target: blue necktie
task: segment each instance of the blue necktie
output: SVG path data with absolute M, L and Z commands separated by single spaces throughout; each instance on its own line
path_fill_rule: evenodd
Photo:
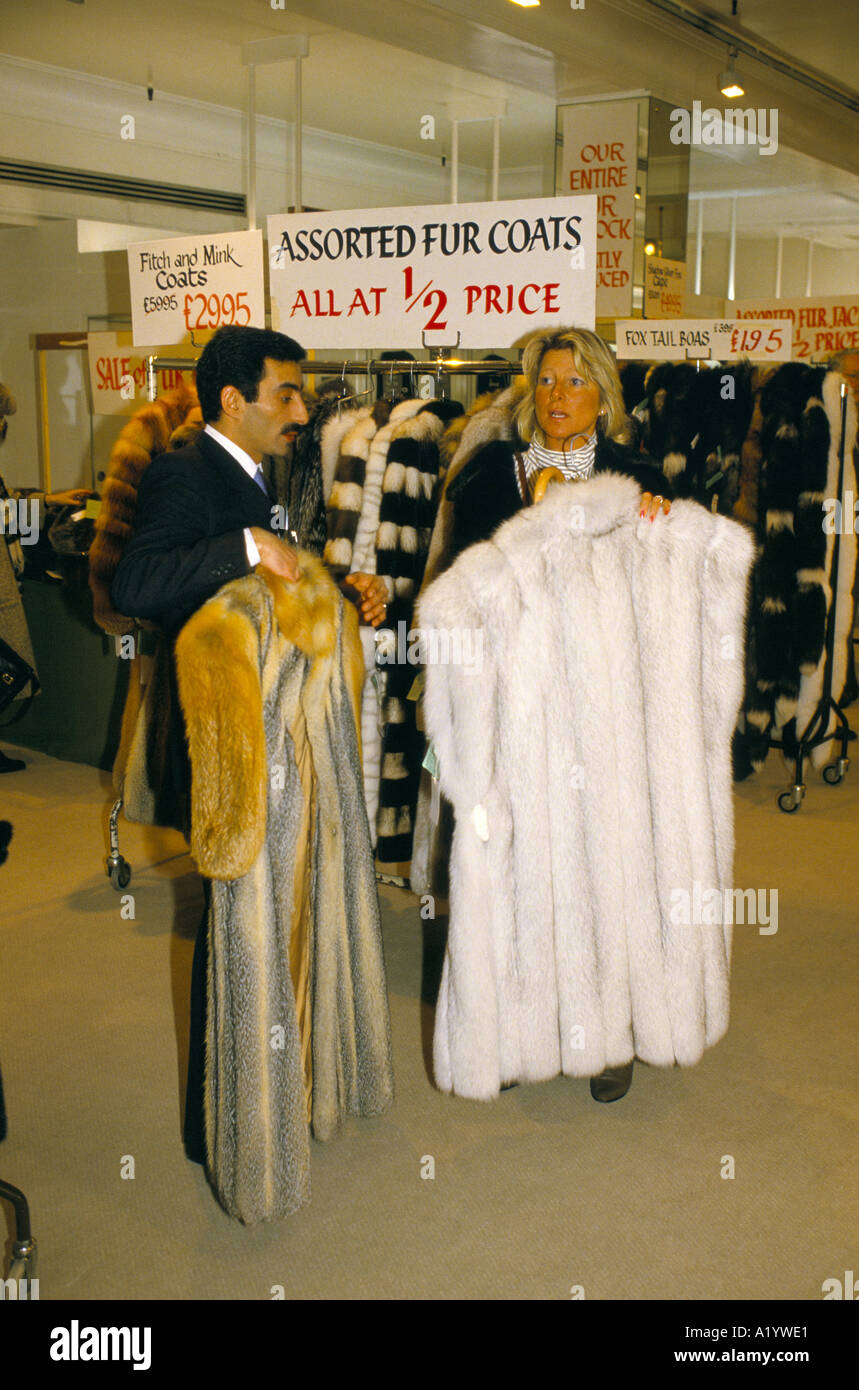
M 268 496 L 268 491 L 261 467 L 258 465 L 255 473 L 253 476 L 253 480 L 262 491 Z

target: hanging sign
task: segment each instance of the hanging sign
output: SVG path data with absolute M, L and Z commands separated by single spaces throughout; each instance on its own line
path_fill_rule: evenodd
M 791 356 L 792 334 L 790 322 L 689 320 L 678 319 L 661 321 L 625 320 L 616 323 L 616 347 L 618 360 L 665 360 L 710 359 L 722 361 L 743 359 L 777 361 L 789 360 Z
M 167 355 L 176 356 L 175 348 L 170 345 L 161 345 L 141 351 L 133 349 L 131 331 L 119 332 L 88 333 L 88 355 L 93 412 L 98 415 L 132 415 L 148 401 L 146 371 L 146 356 L 159 355 L 162 351 Z M 175 387 L 182 381 L 193 387 L 195 379 L 194 362 L 197 354 L 189 355 L 188 370 L 162 370 L 157 373 L 158 394 Z
M 859 351 L 859 297 L 849 295 L 791 299 L 763 299 L 732 301 L 729 312 L 741 318 L 751 317 L 760 320 L 790 321 L 793 328 L 793 359 L 819 360 L 838 351 Z
M 644 316 L 649 319 L 679 318 L 683 316 L 685 295 L 686 263 L 653 255 L 645 258 Z
M 267 220 L 273 326 L 313 348 L 420 348 L 424 332 L 429 346 L 448 344 L 477 349 L 512 347 L 523 336 L 552 325 L 594 327 L 596 198 L 583 197 L 269 216 Z
M 191 344 L 191 333 L 212 330 L 224 324 L 265 327 L 265 309 L 262 240 L 261 230 L 211 235 L 180 237 L 132 244 L 127 248 L 131 295 L 134 346 Z
M 563 147 L 560 189 L 566 193 L 594 193 L 597 197 L 597 251 L 596 316 L 601 319 L 621 317 L 632 312 L 635 200 L 638 144 L 638 102 L 634 100 L 563 107 Z

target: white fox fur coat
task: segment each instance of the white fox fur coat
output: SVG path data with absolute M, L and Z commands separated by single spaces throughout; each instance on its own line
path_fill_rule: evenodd
M 606 474 L 581 482 L 550 487 L 544 500 L 507 521 L 490 540 L 470 547 L 425 592 L 418 605 L 421 628 L 471 634 L 471 664 L 433 664 L 430 641 L 424 716 L 439 759 L 441 788 L 454 806 L 455 826 L 450 869 L 450 927 L 435 1025 L 434 1064 L 438 1087 L 474 1099 L 492 1099 L 503 1083 L 595 1074 L 636 1057 L 657 1066 L 691 1065 L 726 1032 L 729 1010 L 731 925 L 679 924 L 677 891 L 724 890 L 731 884 L 733 847 L 731 736 L 743 689 L 745 604 L 754 542 L 739 524 L 684 501 L 654 523 L 638 519 L 639 488 L 632 479 Z M 482 639 L 482 671 L 472 658 Z

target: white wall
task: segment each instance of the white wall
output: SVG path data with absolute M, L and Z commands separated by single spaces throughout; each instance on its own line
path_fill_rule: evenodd
M 127 259 L 121 252 L 79 256 L 75 222 L 62 222 L 0 230 L 0 378 L 16 398 L 18 410 L 9 422 L 8 436 L 0 454 L 0 471 L 11 486 L 44 486 L 41 462 L 37 357 L 34 347 L 36 332 L 85 332 L 89 316 L 129 314 Z M 86 354 L 78 349 L 46 353 L 50 407 L 51 482 L 54 489 L 91 485 L 91 430 L 86 383 Z M 103 466 L 119 427 L 114 420 L 95 418 L 93 423 L 98 466 Z M 91 324 L 96 329 L 110 326 L 104 321 Z

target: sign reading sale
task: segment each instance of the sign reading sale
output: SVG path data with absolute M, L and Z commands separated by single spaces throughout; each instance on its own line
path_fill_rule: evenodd
M 454 343 L 469 350 L 513 346 L 520 337 L 550 325 L 594 327 L 596 220 L 596 198 L 584 197 L 270 216 L 267 221 L 273 325 L 313 348 L 421 347 L 424 332 L 431 346 Z
M 262 232 L 254 230 L 232 233 L 174 238 L 132 244 L 127 248 L 131 294 L 133 339 L 135 347 L 189 343 L 193 331 L 213 330 L 224 324 L 265 326 Z
M 95 415 L 132 415 L 148 400 L 147 391 L 146 354 L 134 350 L 130 331 L 89 333 L 87 342 L 93 409 Z M 193 387 L 195 378 L 195 358 L 189 357 L 187 369 L 160 370 L 157 374 L 158 394 L 177 386 L 183 381 Z M 158 348 L 171 346 L 158 344 Z

